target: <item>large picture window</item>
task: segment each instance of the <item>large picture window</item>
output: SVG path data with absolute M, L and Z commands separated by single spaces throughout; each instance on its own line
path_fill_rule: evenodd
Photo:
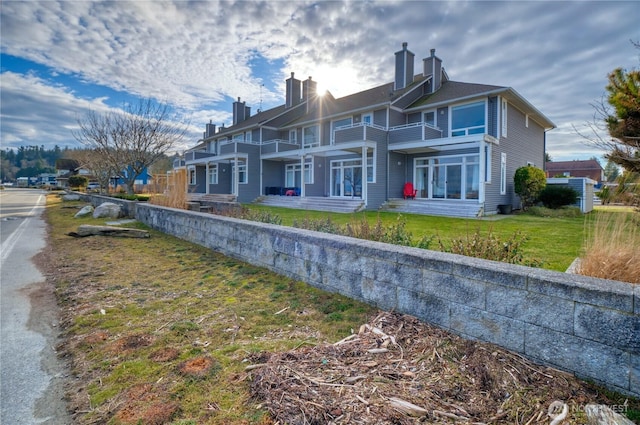
M 452 107 L 451 134 L 453 137 L 470 135 L 473 134 L 482 134 L 486 132 L 485 101 L 478 102 Z

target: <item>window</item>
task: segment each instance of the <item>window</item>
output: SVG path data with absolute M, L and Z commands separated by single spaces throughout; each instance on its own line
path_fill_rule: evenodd
M 190 168 L 188 171 L 188 175 L 189 185 L 196 185 L 196 172 L 195 168 Z
M 209 166 L 209 179 L 208 177 L 209 184 L 218 184 L 218 167 L 217 163 Z
M 252 140 L 252 138 L 251 131 L 247 131 L 245 134 L 245 141 L 247 142 L 251 142 Z
M 295 163 L 293 164 L 287 164 L 285 167 L 285 187 L 299 187 L 301 184 L 301 163 Z M 314 180 L 313 165 L 313 157 L 308 157 L 310 158 L 305 158 L 304 171 L 304 180 L 305 184 L 313 184 Z
M 492 179 L 492 149 L 491 145 L 486 144 L 484 148 L 485 170 L 484 182 L 490 183 Z
M 500 192 L 501 196 L 506 194 L 506 182 L 507 178 L 506 159 L 506 153 L 501 153 L 501 169 Z
M 242 184 L 246 184 L 248 182 L 247 169 L 247 165 L 246 161 L 242 160 L 237 161 L 239 162 L 233 164 L 231 172 L 232 172 L 232 178 L 235 178 L 236 173 L 235 168 L 237 164 L 238 167 L 238 183 Z
M 297 133 L 295 129 L 289 131 L 289 142 L 292 143 L 297 144 Z
M 365 124 L 373 124 L 373 116 L 371 113 L 367 113 L 362 115 L 362 122 Z
M 244 141 L 244 133 L 240 133 L 238 134 L 234 134 L 233 137 L 233 142 L 240 142 Z
M 501 119 L 502 127 L 501 126 L 502 137 L 507 137 L 507 117 L 508 105 L 507 101 L 503 99 L 501 105 L 502 115 Z
M 481 134 L 485 133 L 485 101 L 452 107 L 451 134 L 454 137 L 475 134 Z
M 303 129 L 303 133 L 304 147 L 307 148 L 315 147 L 320 145 L 319 134 L 319 126 L 315 126 L 307 127 Z
M 436 118 L 436 114 L 435 110 L 430 111 L 424 112 L 423 117 L 423 122 L 432 127 L 437 127 Z

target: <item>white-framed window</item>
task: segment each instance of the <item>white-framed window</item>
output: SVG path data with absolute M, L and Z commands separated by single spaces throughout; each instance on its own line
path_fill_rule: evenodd
M 209 173 L 208 180 L 209 184 L 218 184 L 218 166 L 217 164 L 213 164 L 209 166 Z
M 234 134 L 233 137 L 233 142 L 240 142 L 244 141 L 244 133 L 240 133 L 238 134 Z
M 492 179 L 492 146 L 488 144 L 484 146 L 485 171 L 484 180 L 487 183 L 491 183 Z
M 251 131 L 247 131 L 245 134 L 245 141 L 247 142 L 251 142 L 252 140 L 252 135 Z
M 430 111 L 425 111 L 423 114 L 423 122 L 432 127 L 437 127 L 437 123 L 436 112 L 435 110 L 428 110 Z
M 235 168 L 237 165 L 238 169 L 238 183 L 243 184 L 249 183 L 248 182 L 247 163 L 246 161 L 241 159 L 236 163 L 233 164 L 231 168 L 232 176 L 232 178 L 235 178 L 236 172 Z
M 371 113 L 364 113 L 366 114 L 362 114 L 362 122 L 365 124 L 373 124 L 373 114 Z
M 474 134 L 482 134 L 486 132 L 486 103 L 483 101 L 477 102 L 451 107 L 451 136 L 453 137 L 464 136 Z
M 293 163 L 291 164 L 286 164 L 285 169 L 285 187 L 296 187 L 300 185 L 301 177 L 301 163 Z M 313 157 L 305 158 L 304 171 L 304 184 L 314 184 L 314 174 L 313 163 L 314 165 Z
M 289 142 L 295 144 L 297 144 L 297 132 L 295 129 L 289 131 Z
M 304 147 L 307 148 L 315 147 L 320 145 L 320 139 L 319 128 L 318 124 L 313 126 L 303 128 L 303 135 Z
M 507 176 L 507 154 L 505 153 L 501 153 L 501 165 L 500 172 L 501 176 L 500 181 L 500 192 L 501 196 L 506 194 Z
M 188 177 L 189 185 L 196 185 L 196 169 L 194 168 L 189 168 L 188 171 Z
M 506 99 L 502 99 L 501 106 L 501 129 L 502 137 L 507 137 L 507 130 L 508 124 L 507 126 L 508 120 L 507 121 L 508 111 L 508 103 Z

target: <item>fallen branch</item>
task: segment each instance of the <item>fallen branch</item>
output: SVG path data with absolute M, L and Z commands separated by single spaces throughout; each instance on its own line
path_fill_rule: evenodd
M 66 234 L 73 237 L 104 236 L 124 237 L 139 238 L 149 238 L 150 236 L 148 231 L 144 230 L 111 226 L 83 225 L 79 225 L 77 232 L 70 232 Z

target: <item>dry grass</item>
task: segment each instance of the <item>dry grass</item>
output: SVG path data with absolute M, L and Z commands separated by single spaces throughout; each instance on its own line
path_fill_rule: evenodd
M 379 418 L 397 418 L 396 423 L 413 423 L 405 414 L 383 403 L 389 396 L 419 404 L 430 411 L 427 423 L 446 423 L 452 416 L 489 419 L 498 414 L 491 424 L 545 423 L 544 412 L 554 399 L 564 400 L 575 410 L 574 423 L 585 423 L 577 408 L 588 402 L 622 405 L 627 397 L 606 392 L 566 374 L 530 364 L 518 356 L 487 344 L 471 343 L 406 317 L 381 315 L 379 311 L 345 297 L 320 291 L 304 284 L 151 230 L 149 239 L 91 237 L 79 239 L 65 236 L 81 224 L 102 224 L 93 218 L 74 219 L 74 208 L 63 208 L 58 198 L 49 195 L 46 215 L 49 226 L 49 249 L 43 251 L 38 261 L 49 282 L 55 285 L 62 314 L 60 321 L 65 340 L 58 349 L 69 361 L 73 378 L 69 385 L 68 398 L 74 424 L 271 425 L 278 423 L 278 399 L 289 403 L 317 391 L 318 410 L 307 412 L 322 418 L 345 416 L 340 423 L 360 423 L 347 402 L 361 397 L 370 404 L 355 407 L 377 413 Z M 370 322 L 396 338 L 386 353 L 364 353 L 386 342 L 374 331 L 357 334 L 361 324 Z M 274 381 L 271 387 L 263 373 L 301 366 L 297 376 Z M 359 390 L 365 388 L 367 392 L 325 393 L 327 389 Z M 357 378 L 354 382 L 331 382 L 333 372 L 342 379 Z M 630 400 L 628 409 L 638 411 L 640 403 Z M 374 389 L 385 390 L 385 399 L 377 399 Z M 263 369 L 246 369 L 257 363 L 267 363 Z M 358 337 L 334 348 L 333 342 Z M 310 407 L 307 398 L 300 408 Z
M 176 170 L 167 177 L 164 187 L 156 188 L 158 193 L 163 193 L 160 195 L 154 196 L 150 198 L 149 202 L 156 205 L 182 209 L 186 209 L 187 197 L 186 186 L 187 188 L 186 181 L 187 177 L 186 170 Z
M 585 232 L 586 236 L 585 247 L 585 253 L 580 259 L 577 272 L 583 275 L 640 284 L 640 231 L 640 214 L 632 212 L 599 212 L 591 219 L 585 221 Z

